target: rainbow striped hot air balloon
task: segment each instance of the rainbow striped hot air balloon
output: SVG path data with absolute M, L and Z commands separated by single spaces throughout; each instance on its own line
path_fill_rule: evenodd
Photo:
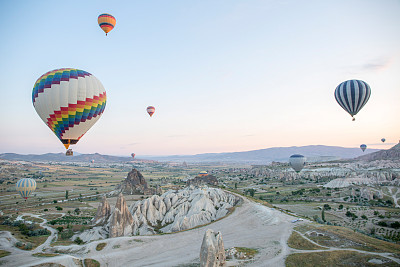
M 150 116 L 151 118 L 152 116 L 155 112 L 155 107 L 151 106 L 148 106 L 147 108 L 147 112 Z
M 67 150 L 70 144 L 76 144 L 80 139 L 98 120 L 104 111 L 106 104 L 106 92 L 100 81 L 94 76 L 86 71 L 70 68 L 58 69 L 46 73 L 37 79 L 32 92 L 32 101 L 35 109 L 40 117 L 45 123 L 54 133 L 64 145 Z
M 115 17 L 112 16 L 112 15 L 105 13 L 98 16 L 98 23 L 100 27 L 106 34 L 107 37 L 108 32 L 109 32 L 115 27 L 116 21 Z
M 17 192 L 24 198 L 27 199 L 30 194 L 36 189 L 36 183 L 34 179 L 28 178 L 22 178 L 17 182 L 16 187 Z

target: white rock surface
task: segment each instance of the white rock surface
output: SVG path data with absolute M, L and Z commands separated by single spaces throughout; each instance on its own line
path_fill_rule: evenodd
M 237 202 L 238 198 L 231 194 L 227 193 L 220 189 L 214 188 L 209 188 L 205 186 L 200 188 L 188 187 L 184 189 L 177 191 L 170 190 L 160 196 L 154 195 L 147 199 L 133 203 L 129 209 L 133 216 L 133 223 L 132 227 L 134 235 L 143 235 L 154 234 L 158 232 L 169 233 L 188 229 L 200 225 L 209 223 L 224 216 L 228 213 L 228 209 L 234 206 Z
M 201 247 L 200 254 L 200 267 L 213 267 L 226 266 L 226 259 L 224 246 L 222 238 L 222 234 L 218 231 L 217 233 L 210 229 L 208 229 L 205 233 Z

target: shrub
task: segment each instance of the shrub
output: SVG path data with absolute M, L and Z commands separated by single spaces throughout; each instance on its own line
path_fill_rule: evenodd
M 387 227 L 387 223 L 384 221 L 380 221 L 377 223 L 379 226 L 386 227 Z
M 83 243 L 83 240 L 79 237 L 78 237 L 73 241 L 79 245 Z
M 400 228 L 400 222 L 398 221 L 391 223 L 391 227 L 396 229 Z
M 44 208 L 44 212 L 47 212 L 48 211 L 47 207 L 45 210 Z

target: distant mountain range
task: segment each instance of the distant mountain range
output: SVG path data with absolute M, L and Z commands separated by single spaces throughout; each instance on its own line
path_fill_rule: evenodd
M 381 151 L 376 149 L 368 149 L 363 153 L 360 148 L 348 148 L 332 146 L 314 145 L 309 146 L 295 147 L 278 147 L 242 152 L 220 153 L 209 153 L 193 155 L 157 156 L 141 156 L 139 160 L 148 160 L 178 162 L 206 163 L 209 162 L 234 163 L 265 164 L 274 161 L 278 161 L 287 162 L 289 157 L 293 154 L 301 154 L 307 157 L 307 161 L 323 161 L 345 159 L 350 159 L 374 152 Z M 35 161 L 76 162 L 89 162 L 93 160 L 97 163 L 127 162 L 132 161 L 131 157 L 126 157 L 103 155 L 97 153 L 93 154 L 77 154 L 71 157 L 67 157 L 62 153 L 51 153 L 39 155 L 24 155 L 12 153 L 0 154 L 0 159 L 12 160 Z
M 355 158 L 362 155 L 378 151 L 378 149 L 368 149 L 363 153 L 360 148 L 347 148 L 334 146 L 310 145 L 311 146 L 291 147 L 278 147 L 256 150 L 241 152 L 219 153 L 209 153 L 193 155 L 159 156 L 154 156 L 150 159 L 158 161 L 189 162 L 213 162 L 240 163 L 263 164 L 274 161 L 287 162 L 289 157 L 294 154 L 301 154 L 307 157 L 307 161 L 324 161 Z M 151 158 L 149 157 L 143 157 L 144 158 Z
M 74 152 L 75 156 L 66 156 L 65 153 L 50 153 L 38 155 L 31 154 L 25 155 L 18 154 L 12 153 L 6 153 L 0 154 L 0 159 L 22 161 L 46 162 L 50 161 L 59 162 L 91 162 L 93 159 L 96 163 L 100 163 L 125 162 L 133 160 L 131 157 L 120 157 L 116 156 L 102 155 L 98 153 L 92 154 L 81 154 Z
M 377 160 L 399 160 L 400 158 L 400 143 L 387 150 L 383 150 L 375 152 L 355 158 L 358 160 L 372 161 Z

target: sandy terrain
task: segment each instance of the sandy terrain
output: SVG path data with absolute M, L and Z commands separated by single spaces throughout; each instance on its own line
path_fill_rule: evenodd
M 249 266 L 284 266 L 285 257 L 290 251 L 286 244 L 295 224 L 291 223 L 293 217 L 245 199 L 242 205 L 235 210 L 230 216 L 206 226 L 183 232 L 172 234 L 152 236 L 123 237 L 97 241 L 81 246 L 76 245 L 65 247 L 55 247 L 69 254 L 58 257 L 46 258 L 31 257 L 30 252 L 17 253 L 14 248 L 11 255 L 3 258 L 7 266 L 30 266 L 41 263 L 48 262 L 60 263 L 66 266 L 76 266 L 72 258 L 91 258 L 100 262 L 101 266 L 174 266 L 199 262 L 199 255 L 202 239 L 205 231 L 210 228 L 216 231 L 221 231 L 226 249 L 233 246 L 240 247 L 258 248 L 259 252 L 255 259 Z M 107 246 L 101 251 L 96 251 L 96 244 L 106 242 Z M 0 246 L 6 248 L 6 244 Z

